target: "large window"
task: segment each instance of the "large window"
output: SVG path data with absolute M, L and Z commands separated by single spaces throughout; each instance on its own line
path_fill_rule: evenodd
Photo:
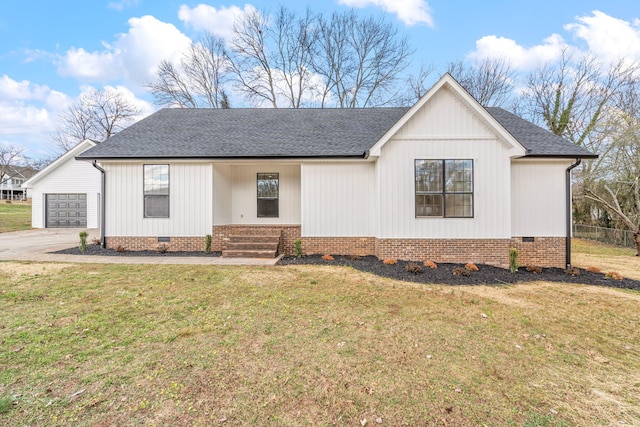
M 279 217 L 279 173 L 257 173 L 257 217 Z
M 144 218 L 169 218 L 169 165 L 144 165 Z
M 473 217 L 473 160 L 415 160 L 415 217 L 459 217 L 466 218 Z

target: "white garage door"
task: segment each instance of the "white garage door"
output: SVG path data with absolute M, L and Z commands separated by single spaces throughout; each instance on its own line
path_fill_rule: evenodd
M 46 228 L 86 228 L 87 224 L 87 205 L 86 194 L 46 194 Z

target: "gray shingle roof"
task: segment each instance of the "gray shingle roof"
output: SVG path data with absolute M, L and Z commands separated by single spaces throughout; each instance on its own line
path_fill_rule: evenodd
M 527 157 L 574 157 L 588 158 L 597 156 L 584 148 L 576 145 L 567 140 L 556 135 L 549 131 L 523 119 L 520 117 L 501 108 L 493 107 L 489 107 L 485 109 L 516 139 L 527 149 Z
M 361 109 L 162 109 L 79 155 L 79 159 L 200 158 L 283 158 L 344 157 L 362 157 L 410 108 L 368 108 Z M 573 157 L 593 157 L 592 153 L 506 111 L 499 108 L 487 108 L 488 112 L 527 149 L 530 156 Z
M 163 109 L 133 125 L 79 156 L 81 158 L 189 158 L 326 157 L 363 157 L 366 151 L 392 127 L 406 112 L 409 108 L 374 108 L 366 109 Z

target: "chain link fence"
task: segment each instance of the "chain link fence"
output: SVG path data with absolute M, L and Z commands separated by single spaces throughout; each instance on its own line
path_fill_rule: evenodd
M 625 230 L 578 224 L 573 224 L 573 236 L 577 238 L 589 239 L 604 243 L 632 248 L 636 247 L 632 231 Z

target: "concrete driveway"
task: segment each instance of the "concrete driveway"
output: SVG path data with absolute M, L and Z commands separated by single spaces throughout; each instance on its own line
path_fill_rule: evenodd
M 79 245 L 79 232 L 84 229 L 50 229 L 35 229 L 5 233 L 0 233 L 0 260 L 63 262 L 102 263 L 121 264 L 194 264 L 217 265 L 275 265 L 278 259 L 230 258 L 214 257 L 173 257 L 169 256 L 157 257 L 98 256 L 54 254 L 52 252 L 73 247 Z M 90 244 L 92 238 L 99 236 L 99 231 L 95 229 L 88 229 L 89 236 L 88 243 Z

